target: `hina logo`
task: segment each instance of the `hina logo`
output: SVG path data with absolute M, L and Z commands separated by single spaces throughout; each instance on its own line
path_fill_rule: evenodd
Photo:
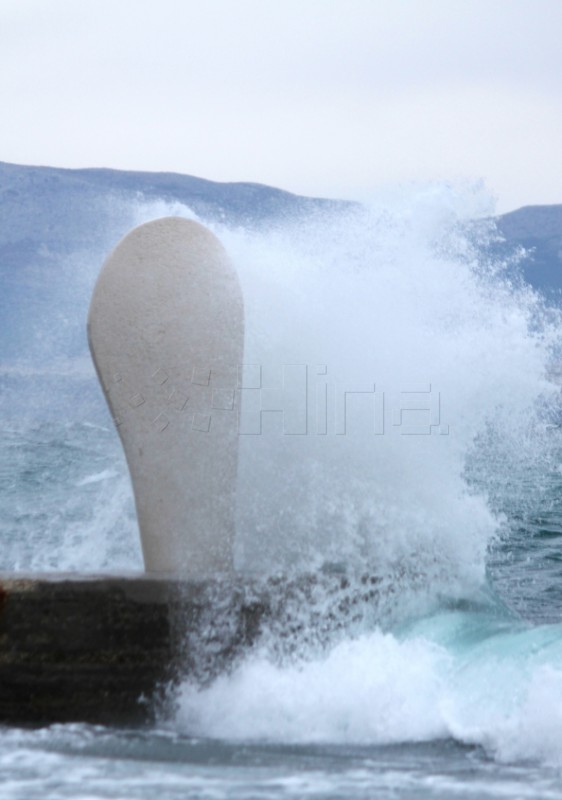
M 277 387 L 263 386 L 262 365 L 242 365 L 239 369 L 238 392 L 240 396 L 240 410 L 239 433 L 243 435 L 261 435 L 271 415 L 277 415 L 277 429 L 284 435 L 296 436 L 310 435 L 325 436 L 331 433 L 340 436 L 357 434 L 381 436 L 388 430 L 389 415 L 391 429 L 402 435 L 449 435 L 449 426 L 441 423 L 441 393 L 433 389 L 431 384 L 388 392 L 377 390 L 376 383 L 366 381 L 353 385 L 343 382 L 329 380 L 327 364 L 313 367 L 303 364 L 288 364 L 281 366 L 281 380 Z M 391 415 L 385 413 L 388 407 Z M 267 424 L 269 431 L 273 425 Z
M 116 415 L 115 422 L 119 427 L 129 412 L 142 409 L 142 413 L 152 417 L 151 426 L 163 433 L 180 419 L 198 433 L 209 433 L 213 427 L 213 418 L 229 416 L 231 425 L 237 425 L 238 435 L 249 436 L 279 434 L 286 436 L 367 436 L 380 436 L 390 432 L 408 436 L 449 435 L 449 426 L 441 422 L 441 394 L 430 383 L 419 386 L 409 386 L 397 391 L 380 390 L 375 382 L 365 381 L 353 383 L 330 379 L 327 365 L 285 364 L 277 368 L 277 376 L 267 385 L 263 378 L 264 368 L 258 364 L 245 364 L 219 370 L 206 367 L 196 367 L 189 370 L 187 380 L 178 374 L 172 379 L 170 370 L 160 367 L 153 372 L 142 391 L 123 390 L 121 375 L 115 375 L 113 389 L 121 387 L 123 414 Z

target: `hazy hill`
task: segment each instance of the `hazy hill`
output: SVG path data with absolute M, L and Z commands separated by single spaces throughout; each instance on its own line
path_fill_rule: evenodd
M 36 361 L 54 352 L 65 339 L 59 351 L 67 356 L 82 354 L 85 348 L 84 325 L 87 303 L 99 267 L 107 253 L 131 227 L 149 217 L 185 211 L 185 205 L 202 219 L 221 221 L 234 225 L 259 226 L 280 219 L 306 215 L 318 210 L 335 210 L 343 204 L 333 201 L 301 197 L 270 187 L 248 183 L 217 183 L 189 176 L 164 173 L 142 173 L 97 169 L 74 170 L 14 165 L 0 162 L 0 363 L 24 356 Z
M 553 205 L 549 206 L 528 206 L 498 217 L 498 227 L 509 245 L 522 245 L 530 253 L 523 263 L 524 278 L 532 285 L 550 295 L 556 295 L 562 291 L 562 205 Z
M 19 166 L 0 162 L 0 364 L 15 360 L 48 361 L 58 351 L 63 357 L 84 355 L 85 351 L 84 321 L 91 292 L 99 267 L 108 251 L 132 226 L 149 217 L 184 211 L 186 205 L 204 220 L 222 221 L 231 225 L 257 226 L 268 225 L 279 219 L 302 218 L 317 212 L 336 211 L 349 205 L 342 202 L 302 197 L 267 186 L 247 183 L 218 183 L 178 174 L 129 172 L 101 169 L 70 170 L 45 167 Z M 532 250 L 523 265 L 524 276 L 535 286 L 551 296 L 562 289 L 562 210 L 561 206 L 523 208 L 498 218 L 498 225 L 506 240 L 499 248 L 505 250 L 519 244 Z

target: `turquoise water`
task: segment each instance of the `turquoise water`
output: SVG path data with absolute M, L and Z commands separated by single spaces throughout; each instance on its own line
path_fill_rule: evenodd
M 2 798 L 149 798 L 156 792 L 164 798 L 522 797 L 553 798 L 562 797 L 562 623 L 562 599 L 559 550 L 562 533 L 558 505 L 562 483 L 553 474 L 548 489 L 549 509 L 515 522 L 512 538 L 499 539 L 490 550 L 487 582 L 469 598 L 424 598 L 425 614 L 412 613 L 410 602 L 400 612 L 400 599 L 362 609 L 362 621 L 311 646 L 303 640 L 298 649 L 278 647 L 279 625 L 226 674 L 204 689 L 185 681 L 176 697 L 176 714 L 147 729 L 114 729 L 84 725 L 55 725 L 40 730 L 0 729 Z M 112 431 L 102 425 L 48 423 L 4 430 L 0 454 L 0 484 L 7 509 L 2 520 L 3 569 L 74 569 L 110 571 L 117 563 L 129 568 L 140 564 L 134 516 L 121 455 Z M 321 620 L 324 597 L 316 597 Z
M 562 432 L 558 427 L 558 388 L 547 377 L 560 352 L 558 312 L 545 309 L 537 295 L 508 275 L 505 264 L 489 263 L 473 239 L 492 234 L 462 227 L 477 201 L 431 190 L 346 218 L 260 233 L 216 228 L 234 258 L 244 288 L 247 321 L 246 362 L 261 365 L 264 387 L 278 387 L 284 363 L 308 366 L 308 435 L 284 437 L 278 416 L 266 418 L 262 436 L 241 438 L 235 561 L 240 572 L 294 576 L 305 570 L 346 571 L 353 591 L 364 575 L 377 575 L 379 592 L 352 607 L 323 591 L 284 604 L 257 644 L 204 687 L 185 678 L 174 695 L 174 712 L 148 728 L 131 730 L 67 724 L 35 730 L 0 727 L 0 793 L 3 798 L 233 798 L 562 797 Z M 143 568 L 125 463 L 87 358 L 79 342 L 54 337 L 53 361 L 23 358 L 0 369 L 0 570 L 114 572 Z M 336 403 L 340 388 L 366 397 L 382 392 L 384 432 L 373 434 L 371 405 L 353 407 L 343 436 Z M 67 329 L 75 332 L 87 309 L 89 293 L 83 288 Z M 92 286 L 91 255 L 76 264 L 80 287 Z M 138 207 L 130 213 L 139 222 L 153 212 Z M 415 411 L 404 405 L 415 394 Z

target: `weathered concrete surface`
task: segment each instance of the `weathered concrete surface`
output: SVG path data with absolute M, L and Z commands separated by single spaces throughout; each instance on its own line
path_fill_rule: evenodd
M 241 576 L 201 581 L 170 580 L 144 574 L 114 577 L 69 575 L 0 575 L 0 723 L 36 725 L 76 721 L 113 725 L 141 724 L 172 713 L 176 687 L 182 679 L 204 685 L 232 666 L 259 639 L 275 659 L 317 653 L 342 631 L 361 630 L 365 620 L 371 619 L 382 596 L 380 581 L 372 575 L 355 576 L 321 571 L 288 579 L 280 576 L 261 579 Z
M 135 724 L 151 720 L 161 710 L 167 687 L 185 671 L 195 670 L 194 653 L 187 652 L 195 632 L 207 626 L 210 584 L 164 580 L 143 575 L 123 577 L 77 576 L 12 576 L 0 576 L 0 723 L 32 724 L 77 721 L 105 724 Z M 252 624 L 255 630 L 260 611 L 256 605 L 243 609 L 243 604 L 237 608 L 237 621 L 229 635 L 215 644 L 212 662 L 204 668 L 215 672 L 232 656 L 233 648 L 249 642 Z M 215 635 L 203 630 L 202 637 Z

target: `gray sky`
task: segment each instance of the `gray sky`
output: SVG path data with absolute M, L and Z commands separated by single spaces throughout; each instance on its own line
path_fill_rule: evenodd
M 300 193 L 361 199 L 383 188 L 410 181 L 483 179 L 496 197 L 499 212 L 532 203 L 562 203 L 562 0 L 199 0 L 0 0 L 0 161 L 73 167 L 104 166 L 125 169 L 176 171 L 220 181 L 247 180 L 266 183 Z

